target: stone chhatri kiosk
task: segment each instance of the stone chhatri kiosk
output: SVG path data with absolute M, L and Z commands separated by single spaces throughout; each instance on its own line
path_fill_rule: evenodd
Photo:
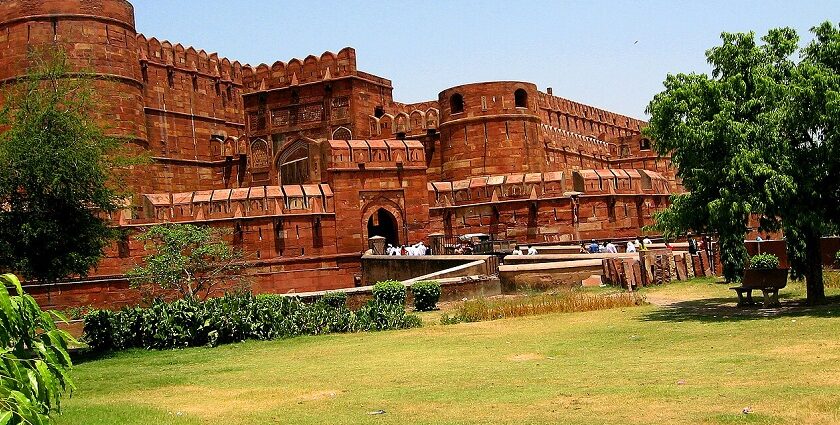
M 478 232 L 527 244 L 635 236 L 680 185 L 668 158 L 658 158 L 640 132 L 645 122 L 559 97 L 528 82 L 505 81 L 468 84 L 446 89 L 428 101 L 406 105 L 392 99 L 392 81 L 358 70 L 354 48 L 253 66 L 198 49 L 136 33 L 133 6 L 125 0 L 6 0 L 0 3 L 0 81 L 7 85 L 27 72 L 27 52 L 36 47 L 58 46 L 66 50 L 74 66 L 102 76 L 95 83 L 101 97 L 100 119 L 109 131 L 150 156 L 153 163 L 133 169 L 129 182 L 134 194 L 131 205 L 110 218 L 115 226 L 130 230 L 127 237 L 114 243 L 99 266 L 85 279 L 71 280 L 49 288 L 30 288 L 48 308 L 90 304 L 115 307 L 136 302 L 138 294 L 129 289 L 123 273 L 142 259 L 144 247 L 134 236 L 147 225 L 170 222 L 207 224 L 231 229 L 231 242 L 247 252 L 255 292 L 299 292 L 351 287 L 360 274 L 361 256 L 371 236 L 381 236 L 390 244 L 416 243 L 437 232 L 448 238 Z

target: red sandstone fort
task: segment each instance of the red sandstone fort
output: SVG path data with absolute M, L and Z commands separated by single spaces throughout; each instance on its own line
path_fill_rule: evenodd
M 528 82 L 502 81 L 467 84 L 448 88 L 420 103 L 404 104 L 392 99 L 392 81 L 359 70 L 354 48 L 254 66 L 136 33 L 132 4 L 123 0 L 1 0 L 0 5 L 0 81 L 7 83 L 26 73 L 29 48 L 54 45 L 64 48 L 74 65 L 106 78 L 97 79 L 103 122 L 112 134 L 149 152 L 153 163 L 137 167 L 131 174 L 132 206 L 111 217 L 115 225 L 138 231 L 151 224 L 171 222 L 207 224 L 231 229 L 232 242 L 248 253 L 255 292 L 310 291 L 354 286 L 369 236 L 382 236 L 394 244 L 414 243 L 438 232 L 450 237 L 479 232 L 528 244 L 636 236 L 679 186 L 668 158 L 658 158 L 640 131 L 645 122 L 553 95 Z M 73 298 L 52 304 L 123 303 L 131 298 L 122 274 L 144 256 L 143 244 L 130 236 L 115 243 L 90 277 L 70 281 L 62 292 Z

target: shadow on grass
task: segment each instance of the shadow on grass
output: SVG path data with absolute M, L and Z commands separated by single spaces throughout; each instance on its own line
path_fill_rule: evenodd
M 781 306 L 773 308 L 764 308 L 761 303 L 762 297 L 755 297 L 756 306 L 748 307 L 737 307 L 735 297 L 719 298 L 712 298 L 675 302 L 661 307 L 642 316 L 640 320 L 647 321 L 676 322 L 688 321 L 711 322 L 729 322 L 784 317 L 840 317 L 840 295 L 828 296 L 826 303 L 818 306 L 807 306 L 804 299 L 780 295 Z

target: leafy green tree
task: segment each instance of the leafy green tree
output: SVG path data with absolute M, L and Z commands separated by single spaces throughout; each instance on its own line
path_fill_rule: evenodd
M 0 276 L 0 349 L 0 424 L 51 424 L 51 413 L 60 411 L 60 399 L 63 394 L 75 388 L 68 374 L 73 365 L 67 351 L 68 342 L 75 342 L 67 333 L 56 328 L 54 320 L 50 314 L 42 311 L 32 297 L 24 293 L 20 283 L 14 275 L 9 274 Z
M 127 273 L 132 287 L 144 289 L 155 288 L 178 291 L 183 298 L 204 299 L 211 294 L 218 285 L 226 282 L 241 287 L 249 283 L 243 273 L 244 263 L 244 256 L 241 250 L 234 249 L 224 240 L 222 231 L 211 227 L 186 224 L 164 224 L 152 226 L 138 238 L 146 242 L 146 249 L 152 253 L 144 258 L 144 265 L 136 267 Z
M 0 269 L 18 272 L 29 278 L 52 281 L 75 274 L 85 275 L 100 259 L 113 234 L 105 217 L 120 207 L 126 195 L 120 190 L 116 171 L 123 165 L 119 140 L 106 135 L 94 119 L 96 106 L 91 81 L 83 74 L 73 73 L 63 52 L 50 51 L 32 55 L 34 64 L 28 75 L 5 88 L 3 106 L 0 112 L 0 150 L 0 251 Z
M 670 155 L 688 192 L 673 196 L 671 207 L 655 215 L 658 228 L 671 236 L 691 230 L 718 233 L 725 278 L 730 281 L 738 280 L 748 258 L 743 242 L 750 216 L 758 217 L 762 230 L 783 230 L 787 238 L 793 277 L 806 277 L 809 303 L 818 303 L 824 299 L 819 246 L 820 237 L 837 225 L 840 190 L 830 170 L 838 169 L 837 119 L 840 82 L 837 64 L 840 41 L 836 27 L 826 23 L 813 29 L 816 39 L 802 51 L 800 62 L 792 59 L 799 50 L 797 33 L 789 28 L 772 29 L 758 44 L 753 33 L 722 33 L 722 44 L 707 51 L 705 56 L 712 67 L 712 74 L 680 74 L 667 76 L 664 91 L 656 95 L 647 108 L 652 117 L 644 134 L 654 139 L 656 152 Z

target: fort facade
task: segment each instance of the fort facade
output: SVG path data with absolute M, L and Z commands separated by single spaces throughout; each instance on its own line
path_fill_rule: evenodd
M 529 82 L 502 81 L 467 84 L 445 89 L 425 102 L 406 104 L 393 100 L 391 81 L 359 70 L 354 48 L 256 66 L 136 33 L 133 6 L 125 0 L 5 0 L 0 3 L 0 83 L 8 85 L 27 72 L 27 53 L 34 47 L 57 46 L 63 48 L 76 68 L 94 72 L 101 105 L 99 117 L 110 133 L 150 155 L 152 163 L 134 168 L 128 181 L 134 194 L 131 205 L 110 217 L 114 225 L 131 231 L 109 248 L 101 264 L 84 279 L 75 279 L 45 290 L 47 306 L 98 305 L 118 306 L 135 302 L 138 294 L 128 289 L 123 274 L 145 255 L 143 244 L 131 236 L 152 224 L 171 222 L 206 224 L 231 229 L 231 243 L 246 251 L 255 291 L 283 293 L 351 287 L 359 282 L 361 258 L 371 236 L 383 236 L 392 244 L 416 243 L 438 232 L 448 238 L 469 233 L 486 233 L 498 238 L 534 244 L 635 236 L 680 187 L 668 158 L 658 158 L 640 131 L 646 122 L 562 98 Z

